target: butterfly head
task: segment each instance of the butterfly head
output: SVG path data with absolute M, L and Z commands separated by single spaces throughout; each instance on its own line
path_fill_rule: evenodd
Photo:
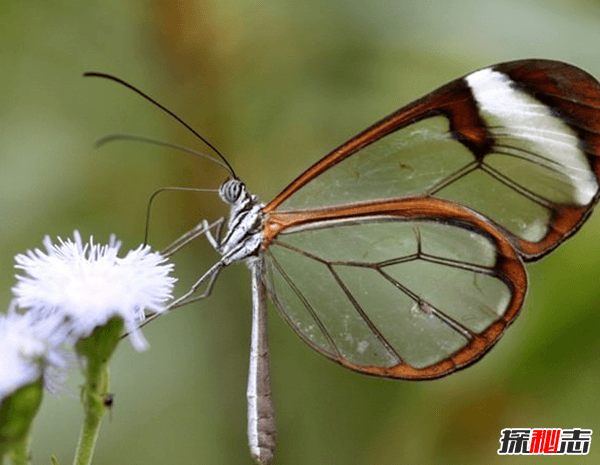
M 243 182 L 237 179 L 228 179 L 220 186 L 219 190 L 219 194 L 223 201 L 231 205 L 237 203 L 246 196 L 247 192 L 246 188 Z

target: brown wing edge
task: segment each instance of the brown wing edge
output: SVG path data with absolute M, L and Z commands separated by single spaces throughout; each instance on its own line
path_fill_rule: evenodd
M 496 344 L 506 329 L 517 317 L 524 301 L 527 289 L 527 275 L 520 256 L 501 231 L 482 216 L 455 203 L 431 198 L 416 197 L 408 199 L 373 202 L 345 207 L 293 212 L 273 213 L 267 217 L 264 229 L 265 239 L 262 249 L 267 250 L 270 243 L 279 233 L 288 228 L 316 222 L 372 216 L 389 216 L 411 220 L 431 220 L 466 226 L 488 235 L 497 246 L 497 257 L 495 269 L 511 290 L 511 299 L 507 308 L 501 319 L 473 338 L 471 342 L 448 358 L 425 368 L 417 369 L 404 362 L 391 367 L 357 365 L 338 355 L 328 353 L 317 346 L 301 334 L 289 320 L 276 296 L 270 295 L 284 318 L 301 338 L 316 351 L 339 364 L 357 372 L 373 376 L 414 380 L 422 380 L 438 378 L 467 367 L 480 359 Z
M 492 68 L 509 76 L 518 89 L 527 93 L 542 103 L 553 109 L 553 113 L 561 118 L 577 135 L 582 149 L 586 155 L 594 176 L 600 185 L 600 84 L 593 76 L 581 69 L 562 62 L 537 59 L 539 60 L 522 60 L 498 64 Z M 600 197 L 600 190 L 586 206 L 555 205 L 549 231 L 546 236 L 536 243 L 522 240 L 515 237 L 514 244 L 522 254 L 525 261 L 537 260 L 554 250 L 560 244 L 577 232 L 588 218 Z
M 510 238 L 516 248 L 521 255 L 524 261 L 529 262 L 538 260 L 550 253 L 579 230 L 592 213 L 595 206 L 598 201 L 598 193 L 587 207 L 571 207 L 567 206 L 561 207 L 554 211 L 549 226 L 549 231 L 539 242 L 532 242 L 521 239 L 506 230 L 505 231 L 506 236 Z
M 449 119 L 453 136 L 470 150 L 476 159 L 481 160 L 493 146 L 493 140 L 477 110 L 477 104 L 463 76 L 449 83 L 404 107 L 378 122 L 348 141 L 314 164 L 291 183 L 262 210 L 268 215 L 297 190 L 320 174 L 364 147 L 397 130 L 429 117 L 442 115 Z M 579 68 L 562 62 L 539 59 L 530 59 L 501 63 L 490 67 L 495 70 L 504 73 L 512 79 L 517 87 L 548 106 L 578 135 L 581 146 L 586 154 L 594 175 L 600 184 L 600 85 L 594 77 Z M 505 230 L 504 231 L 525 261 L 535 261 L 549 253 L 578 231 L 589 216 L 600 198 L 600 189 L 586 206 L 555 205 L 547 234 L 537 242 L 524 240 Z

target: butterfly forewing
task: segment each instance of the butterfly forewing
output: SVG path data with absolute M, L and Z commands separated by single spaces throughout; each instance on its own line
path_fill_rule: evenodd
M 306 221 L 306 213 L 273 215 L 269 220 L 276 230 L 265 253 L 269 291 L 284 317 L 304 340 L 327 357 L 358 371 L 389 377 L 422 378 L 441 376 L 475 361 L 490 348 L 517 314 L 523 300 L 526 284 L 524 267 L 512 248 L 499 232 L 474 213 L 449 202 L 415 199 L 371 204 L 368 215 L 358 209 L 310 211 L 313 221 Z
M 454 201 L 478 211 L 502 227 L 525 259 L 534 259 L 546 253 L 575 231 L 596 203 L 599 189 L 600 154 L 600 86 L 594 78 L 579 69 L 563 63 L 541 60 L 526 60 L 502 64 L 480 70 L 448 84 L 384 119 L 334 151 L 307 170 L 265 208 L 265 212 L 335 206 L 348 203 L 413 196 L 435 197 Z

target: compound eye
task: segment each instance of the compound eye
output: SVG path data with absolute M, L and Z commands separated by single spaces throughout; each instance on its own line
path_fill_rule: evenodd
M 221 187 L 220 192 L 221 196 L 226 203 L 233 204 L 238 200 L 241 195 L 243 191 L 243 187 L 242 183 L 238 180 L 227 180 Z

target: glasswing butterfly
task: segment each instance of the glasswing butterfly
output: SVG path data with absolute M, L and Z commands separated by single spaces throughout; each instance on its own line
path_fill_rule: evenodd
M 374 124 L 312 165 L 266 205 L 248 191 L 224 157 L 214 147 L 166 108 L 123 81 L 100 73 L 86 73 L 119 81 L 147 98 L 181 122 L 213 149 L 232 176 L 220 186 L 219 195 L 231 208 L 226 232 L 221 235 L 222 218 L 214 236 L 206 220 L 183 239 L 205 235 L 221 257 L 175 305 L 207 297 L 222 268 L 243 260 L 251 269 L 253 310 L 248 397 L 248 432 L 251 454 L 258 463 L 270 463 L 275 446 L 275 425 L 271 400 L 266 305 L 268 295 L 300 338 L 324 356 L 352 370 L 375 376 L 416 380 L 439 378 L 473 364 L 489 351 L 520 312 L 528 288 L 524 263 L 544 257 L 579 229 L 598 201 L 600 172 L 600 84 L 585 71 L 561 62 L 533 59 L 496 64 L 454 80 Z M 200 297 L 191 297 L 203 285 L 206 289 Z

